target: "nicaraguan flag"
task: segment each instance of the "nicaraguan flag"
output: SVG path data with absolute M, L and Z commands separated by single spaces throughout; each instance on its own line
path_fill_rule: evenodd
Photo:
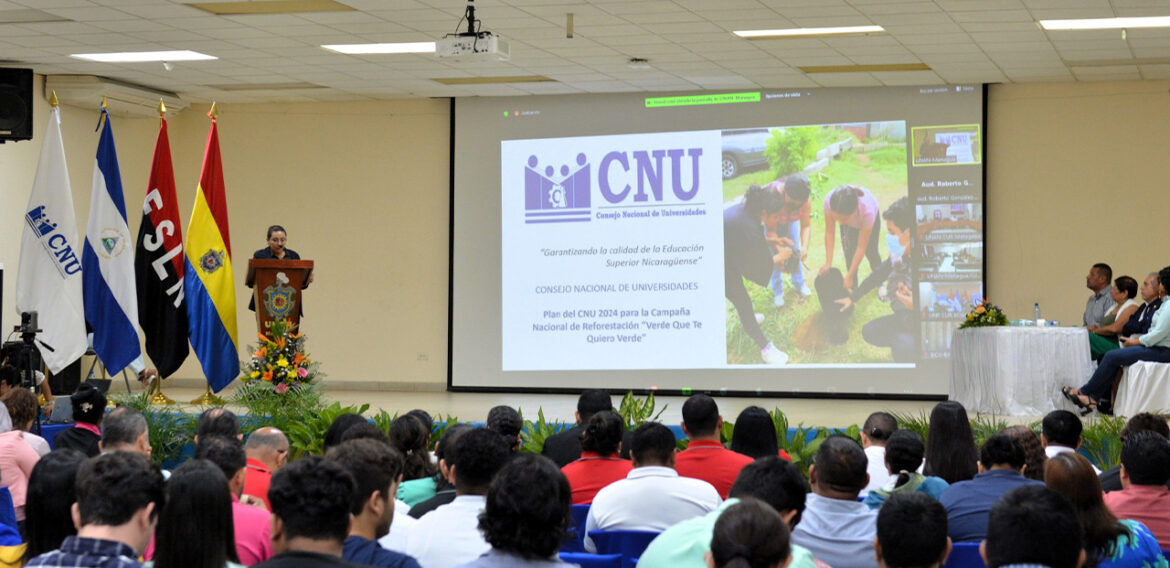
M 185 275 L 184 279 L 189 319 L 190 341 L 212 390 L 218 392 L 232 382 L 239 374 L 235 289 L 232 268 L 226 199 L 216 122 L 212 117 L 196 199 L 187 231 Z
M 111 373 L 119 372 L 141 355 L 139 336 L 134 324 L 138 315 L 133 257 L 133 241 L 129 234 L 122 187 L 109 115 L 103 110 L 104 120 L 97 151 L 88 221 L 82 261 L 83 269 L 85 316 L 94 332 L 94 351 Z
M 164 117 L 160 126 L 146 195 L 144 200 L 135 256 L 135 263 L 138 297 L 138 321 L 145 338 L 145 348 L 162 378 L 172 375 L 181 365 L 188 355 L 188 318 L 183 281 L 185 269 L 181 223 L 177 201 L 166 122 Z
M 23 213 L 24 221 L 16 291 L 17 312 L 38 311 L 39 326 L 43 331 L 37 335 L 37 342 L 43 361 L 53 373 L 58 373 L 82 356 L 87 348 L 83 303 L 82 269 L 72 195 L 61 134 L 60 108 L 52 107 L 28 204 Z

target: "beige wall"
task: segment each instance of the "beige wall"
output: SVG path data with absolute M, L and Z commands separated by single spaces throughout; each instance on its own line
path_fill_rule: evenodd
M 438 389 L 446 383 L 447 336 L 449 105 L 442 100 L 409 100 L 367 103 L 222 105 L 219 118 L 236 274 L 241 346 L 254 343 L 242 268 L 253 250 L 263 247 L 263 229 L 276 222 L 289 228 L 289 246 L 317 263 L 317 278 L 307 298 L 305 329 L 313 356 L 323 362 L 329 381 L 403 389 Z M 1093 261 L 1110 261 L 1117 274 L 1142 275 L 1170 262 L 1156 248 L 1165 231 L 1159 199 L 1164 195 L 1166 154 L 1170 144 L 1170 81 L 1118 83 L 1005 85 L 990 87 L 988 127 L 987 253 L 989 296 L 1013 317 L 1029 317 L 1032 302 L 1039 300 L 1047 317 L 1077 324 L 1086 295 L 1082 278 Z M 49 107 L 38 94 L 34 141 L 0 145 L 0 199 L 7 207 L 0 223 L 0 260 L 4 265 L 4 325 L 15 322 L 14 290 L 19 253 L 21 207 L 26 205 Z M 132 231 L 137 231 L 158 121 L 115 117 L 115 131 Z M 182 219 L 189 216 L 207 132 L 206 107 L 194 107 L 170 119 L 170 131 Z M 80 231 L 84 231 L 96 144 L 95 111 L 63 107 L 64 135 Z M 176 376 L 202 377 L 193 356 Z

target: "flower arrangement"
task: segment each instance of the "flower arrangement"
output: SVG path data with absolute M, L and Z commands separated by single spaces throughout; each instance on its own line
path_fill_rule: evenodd
M 981 304 L 976 305 L 967 315 L 965 319 L 959 327 L 962 329 L 974 327 L 999 326 L 1008 326 L 1009 320 L 1000 307 L 991 304 L 987 298 L 984 298 Z
M 245 362 L 242 380 L 246 384 L 260 381 L 276 394 L 283 394 L 313 383 L 318 374 L 317 365 L 304 350 L 304 337 L 295 330 L 295 325 L 289 325 L 286 320 L 274 321 L 271 330 L 271 336 L 257 334 L 261 342 L 249 360 Z

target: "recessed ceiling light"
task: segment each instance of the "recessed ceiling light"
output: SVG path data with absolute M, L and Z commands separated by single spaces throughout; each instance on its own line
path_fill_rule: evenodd
M 406 43 L 348 44 L 321 45 L 322 48 L 339 53 L 354 55 L 373 54 L 396 54 L 419 53 L 433 53 L 435 49 L 435 42 L 410 42 Z
M 354 11 L 354 8 L 332 0 L 264 0 L 260 1 L 230 2 L 210 2 L 190 3 L 186 5 L 218 15 L 234 15 L 283 14 L 340 11 Z
M 219 58 L 213 56 L 188 50 L 178 51 L 121 52 L 111 53 L 70 54 L 71 57 L 97 62 L 116 63 L 139 62 L 157 62 L 161 61 L 168 62 L 184 61 L 215 60 Z
M 885 31 L 883 27 L 874 25 L 866 26 L 829 27 L 815 28 L 800 28 L 732 31 L 735 35 L 747 39 L 768 39 L 798 37 L 875 33 Z
M 1157 16 L 1153 17 L 1126 17 L 1082 19 L 1040 20 L 1039 23 L 1042 28 L 1048 30 L 1088 30 L 1111 29 L 1142 28 L 1170 27 L 1170 16 Z

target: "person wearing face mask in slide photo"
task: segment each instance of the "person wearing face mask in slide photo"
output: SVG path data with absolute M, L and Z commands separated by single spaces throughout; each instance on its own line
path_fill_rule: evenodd
M 837 300 L 843 312 L 885 280 L 890 293 L 888 300 L 894 313 L 871 320 L 862 327 L 862 337 L 872 345 L 891 348 L 894 362 L 909 362 L 914 360 L 917 351 L 916 326 L 913 295 L 911 287 L 910 244 L 913 219 L 913 211 L 908 198 L 902 197 L 889 206 L 883 215 L 888 233 L 886 237 L 890 256 L 869 275 L 848 297 Z

